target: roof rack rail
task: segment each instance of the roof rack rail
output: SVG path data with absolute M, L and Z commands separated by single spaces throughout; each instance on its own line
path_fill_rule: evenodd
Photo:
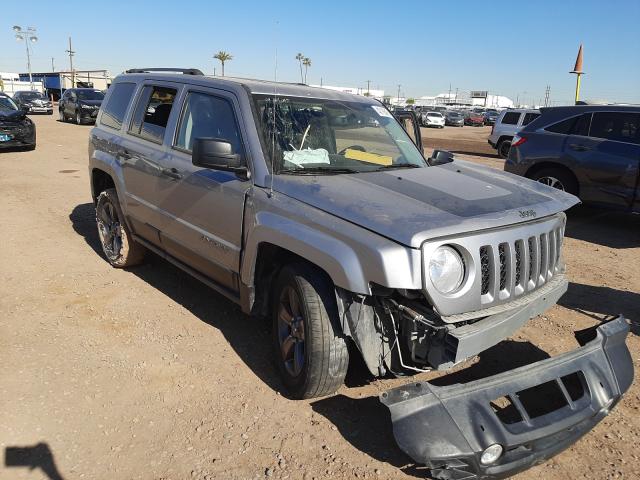
M 141 68 L 137 69 L 129 69 L 124 73 L 139 73 L 162 72 L 176 72 L 181 73 L 187 75 L 197 75 L 202 76 L 204 75 L 202 71 L 198 69 L 192 68 L 188 69 L 176 68 Z

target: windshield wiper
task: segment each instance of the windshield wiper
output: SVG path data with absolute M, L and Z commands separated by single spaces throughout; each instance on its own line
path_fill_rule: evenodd
M 327 173 L 334 174 L 343 174 L 360 173 L 360 170 L 353 169 L 349 168 L 339 167 L 335 168 L 331 167 L 310 167 L 306 168 L 286 169 L 278 170 L 278 174 L 306 175 L 323 174 Z
M 409 163 L 405 164 L 398 164 L 386 165 L 376 168 L 375 171 L 376 171 L 401 168 L 422 168 L 422 166 L 420 165 L 412 164 Z

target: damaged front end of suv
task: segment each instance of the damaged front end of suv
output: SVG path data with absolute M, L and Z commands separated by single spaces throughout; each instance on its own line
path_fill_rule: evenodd
M 372 285 L 372 296 L 357 295 L 338 289 L 338 307 L 344 332 L 353 338 L 371 372 L 379 376 L 389 372 L 399 375 L 447 369 L 488 349 L 511 335 L 529 320 L 553 306 L 567 290 L 562 248 L 566 216 L 560 213 L 541 220 L 489 231 L 425 241 L 422 246 L 423 290 L 404 290 Z M 569 446 L 606 416 L 633 381 L 633 364 L 625 342 L 629 327 L 627 321 L 620 317 L 597 328 L 595 339 L 574 351 L 465 384 L 438 387 L 428 382 L 412 383 L 383 393 L 379 399 L 390 411 L 397 444 L 418 463 L 426 465 L 436 479 L 503 478 L 542 462 Z

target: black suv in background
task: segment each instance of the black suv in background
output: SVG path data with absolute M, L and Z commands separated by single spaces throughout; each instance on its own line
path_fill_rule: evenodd
M 583 202 L 632 211 L 640 213 L 640 106 L 567 106 L 541 109 L 541 116 L 521 130 L 513 139 L 509 155 L 504 167 L 506 171 L 530 178 L 578 196 Z
M 64 122 L 71 118 L 78 125 L 86 123 L 94 123 L 105 94 L 99 90 L 91 88 L 74 88 L 65 90 L 59 103 L 59 111 L 60 121 Z
M 13 96 L 14 101 L 20 109 L 24 109 L 29 113 L 45 113 L 50 115 L 53 114 L 53 107 L 51 101 L 45 95 L 40 92 L 34 91 L 17 91 Z

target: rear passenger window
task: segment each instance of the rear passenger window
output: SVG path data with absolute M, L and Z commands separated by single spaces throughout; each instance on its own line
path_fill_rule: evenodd
M 578 117 L 571 131 L 571 135 L 589 136 L 589 128 L 591 120 L 591 113 L 587 113 Z
M 107 104 L 104 106 L 100 122 L 103 125 L 118 130 L 120 130 L 126 112 L 135 88 L 135 83 L 118 83 L 110 87 L 112 91 Z
M 620 112 L 594 112 L 589 136 L 619 141 L 634 143 L 640 143 L 640 114 Z
M 540 116 L 540 114 L 538 113 L 526 113 L 523 120 L 522 125 L 525 126 L 527 125 Z
M 570 134 L 576 121 L 578 117 L 572 117 L 547 127 L 545 130 L 551 132 L 561 134 L 566 134 L 566 135 Z
M 139 99 L 129 131 L 131 133 L 153 142 L 161 144 L 163 140 L 166 127 L 177 92 L 177 90 L 172 88 L 152 86 L 145 86 Z
M 198 138 L 213 138 L 225 140 L 231 143 L 235 153 L 242 153 L 241 139 L 235 118 L 232 105 L 226 99 L 192 91 L 187 97 L 174 146 L 188 151 L 192 151 L 193 139 Z
M 516 112 L 506 112 L 501 122 L 502 124 L 506 124 L 517 125 L 518 121 L 519 121 L 520 113 Z

